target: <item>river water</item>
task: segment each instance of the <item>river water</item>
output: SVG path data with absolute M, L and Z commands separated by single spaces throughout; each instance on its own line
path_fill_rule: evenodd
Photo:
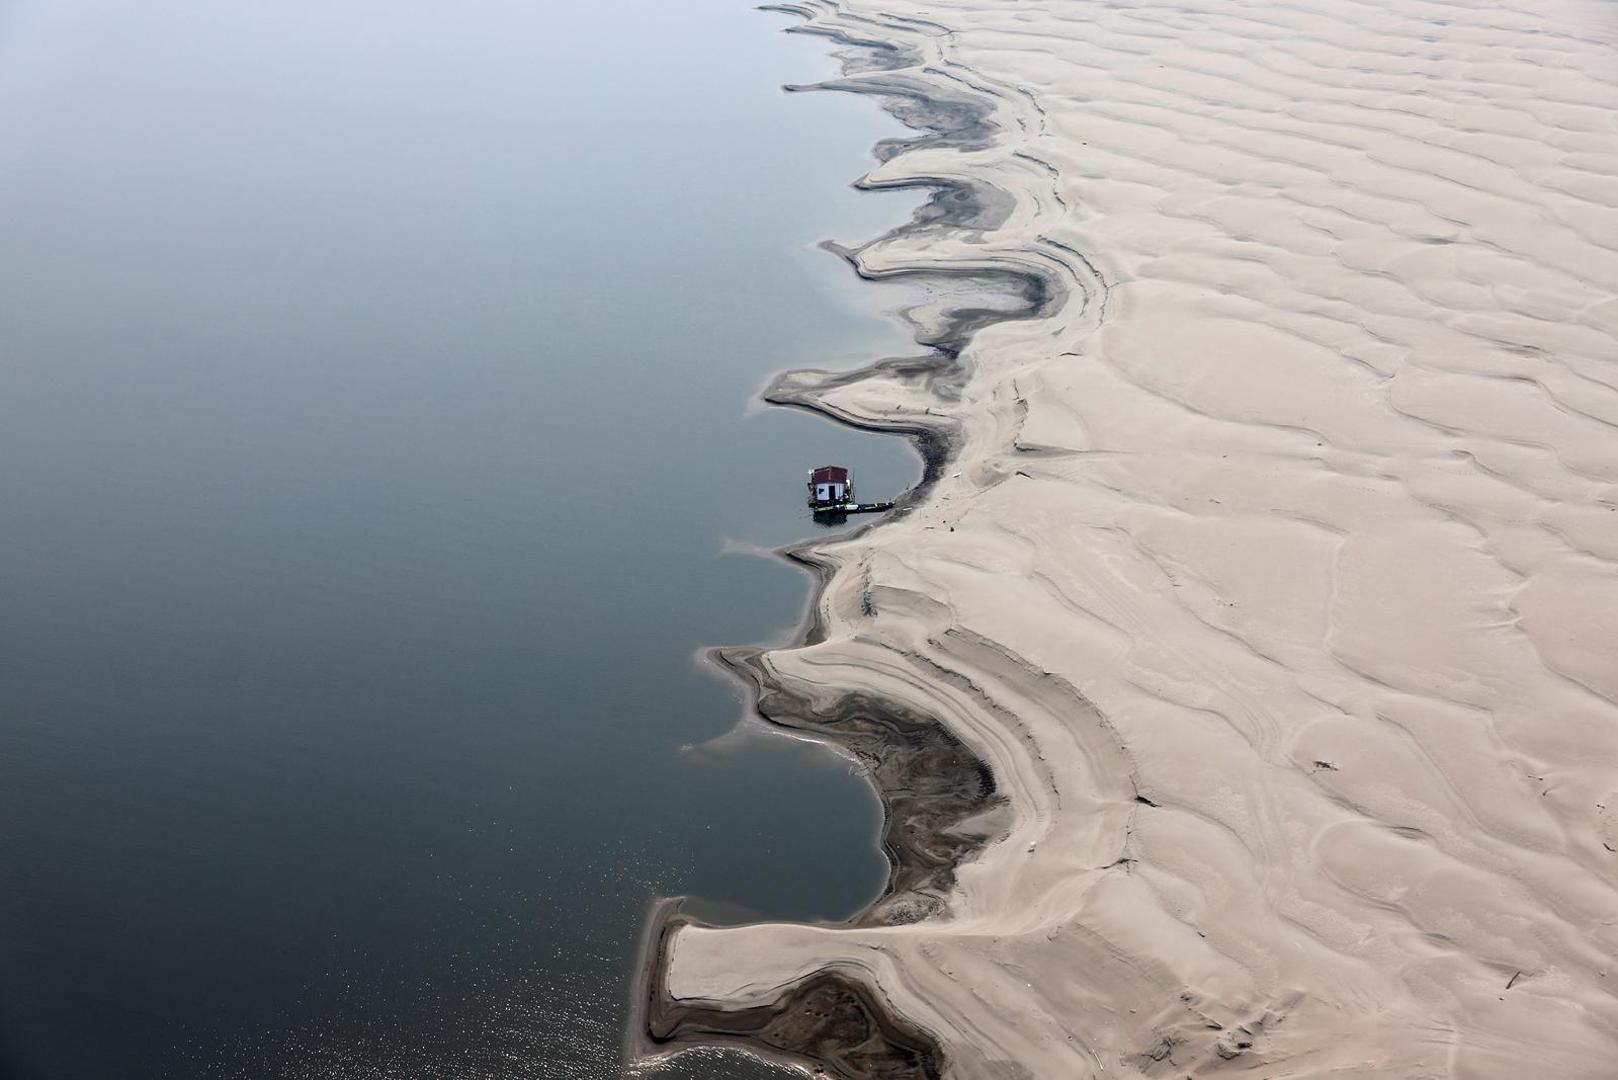
M 874 794 L 830 751 L 770 734 L 730 735 L 741 699 L 693 658 L 701 645 L 785 639 L 800 615 L 808 579 L 758 550 L 813 532 L 801 495 L 805 468 L 830 461 L 855 466 L 863 499 L 896 495 L 920 472 L 907 445 L 748 403 L 771 371 L 906 351 L 901 331 L 816 239 L 861 240 L 906 215 L 910 199 L 851 192 L 871 143 L 898 130 L 870 102 L 838 94 L 784 95 L 779 84 L 831 75 L 824 45 L 735 0 L 563 5 L 541 0 L 7 0 L 0 4 L 0 506 L 0 1074 L 12 1080 L 616 1077 L 637 933 L 653 895 L 691 892 L 741 917 L 842 918 L 881 884 Z M 692 1079 L 775 1075 L 738 1056 L 702 1055 L 669 1072 Z

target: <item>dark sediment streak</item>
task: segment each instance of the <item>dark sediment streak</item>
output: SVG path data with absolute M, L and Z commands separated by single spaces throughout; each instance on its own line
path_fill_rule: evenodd
M 739 1049 L 774 1062 L 812 1069 L 818 1074 L 873 1080 L 934 1080 L 942 1074 L 942 1057 L 935 1043 L 925 1032 L 893 1016 L 863 983 L 836 970 L 826 969 L 786 989 L 772 1002 L 747 1008 L 719 1008 L 698 1003 L 673 1001 L 660 991 L 667 936 L 691 920 L 679 913 L 679 899 L 662 901 L 652 912 L 646 942 L 646 958 L 637 995 L 641 1009 L 634 1053 L 641 1055 L 707 1046 Z
M 991 772 L 935 719 L 869 695 L 855 693 L 839 695 L 831 705 L 816 705 L 805 693 L 772 677 L 760 661 L 760 649 L 715 650 L 718 661 L 752 686 L 758 714 L 773 724 L 835 743 L 860 761 L 880 796 L 884 807 L 883 847 L 891 868 L 882 895 L 851 921 L 849 925 L 890 925 L 914 922 L 943 911 L 957 865 L 989 837 L 989 829 L 968 827 L 968 821 L 981 820 L 999 804 Z
M 936 719 L 866 694 L 813 695 L 774 676 L 757 648 L 723 648 L 708 655 L 750 687 L 757 714 L 769 722 L 840 746 L 864 766 L 884 806 L 882 845 L 891 869 L 883 893 L 846 926 L 890 925 L 917 921 L 944 911 L 957 867 L 995 835 L 993 810 L 1002 803 L 990 770 Z M 638 1059 L 696 1046 L 727 1046 L 850 1080 L 932 1080 L 943 1075 L 944 1055 L 932 1035 L 902 1020 L 859 978 L 829 967 L 788 988 L 770 1003 L 740 1009 L 672 999 L 664 989 L 667 938 L 680 926 L 694 922 L 674 899 L 661 902 L 649 916 L 629 1051 Z M 931 350 L 920 356 L 889 358 L 848 372 L 789 371 L 776 378 L 762 396 L 773 404 L 803 408 L 856 427 L 912 438 L 925 463 L 922 481 L 899 501 L 900 515 L 923 498 L 955 452 L 955 423 L 942 413 L 892 420 L 850 415 L 827 404 L 823 394 L 837 387 L 879 378 L 919 385 L 942 402 L 955 399 L 965 378 L 960 354 L 975 333 L 991 323 L 1040 317 L 1053 310 L 1065 293 L 1065 283 L 1032 267 L 953 269 L 928 265 L 879 275 L 864 270 L 859 252 L 826 245 L 868 279 L 904 276 L 964 279 L 1010 305 L 959 306 L 925 326 L 911 319 L 917 342 Z M 884 162 L 912 148 L 945 146 L 969 151 L 989 145 L 996 132 L 986 100 L 906 73 L 921 56 L 902 43 L 838 28 L 807 24 L 788 31 L 822 35 L 839 42 L 845 78 L 798 89 L 832 89 L 878 96 L 888 112 L 920 135 L 880 142 L 874 152 Z M 931 195 L 908 222 L 867 244 L 990 231 L 1006 219 L 1011 196 L 986 184 L 939 179 L 890 184 L 860 183 L 861 188 L 923 187 Z M 817 600 L 832 570 L 805 543 L 783 552 L 817 578 L 800 645 L 823 639 Z M 813 18 L 816 9 L 785 2 L 763 8 Z

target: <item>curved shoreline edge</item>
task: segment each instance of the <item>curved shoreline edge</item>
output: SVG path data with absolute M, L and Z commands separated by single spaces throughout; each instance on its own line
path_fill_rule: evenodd
M 882 804 L 881 846 L 890 868 L 883 890 L 871 904 L 839 926 L 899 925 L 944 913 L 956 868 L 1004 831 L 1006 806 L 990 769 L 937 719 L 874 695 L 798 685 L 768 667 L 766 649 L 748 646 L 711 648 L 706 658 L 746 685 L 756 716 L 797 734 L 837 746 L 858 760 Z M 893 242 L 988 232 L 1010 214 L 1014 196 L 979 179 L 941 176 L 885 182 L 865 177 L 853 182 L 861 190 L 923 189 L 930 195 L 907 222 L 855 248 L 823 243 L 865 280 L 946 279 L 971 286 L 961 301 L 924 314 L 912 308 L 901 312 L 925 354 L 885 358 L 846 372 L 796 368 L 776 375 L 761 395 L 770 404 L 806 410 L 858 429 L 910 438 L 923 460 L 923 478 L 900 499 L 894 515 L 903 515 L 922 502 L 955 455 L 955 423 L 942 414 L 913 417 L 859 413 L 827 399 L 837 389 L 875 381 L 900 382 L 946 402 L 954 398 L 964 375 L 961 354 L 977 331 L 996 323 L 1043 318 L 1058 309 L 1074 283 L 1023 262 L 961 266 L 952 261 L 873 266 L 865 256 Z M 672 998 L 664 981 L 670 938 L 682 926 L 703 924 L 682 911 L 683 897 L 655 903 L 645 925 L 625 1050 L 631 1064 L 655 1063 L 682 1050 L 706 1046 L 741 1050 L 768 1061 L 850 1080 L 928 1080 L 944 1075 L 944 1054 L 934 1036 L 899 1017 L 858 973 L 827 966 L 780 990 L 768 1004 L 741 1009 Z M 933 77 L 901 32 L 925 33 L 938 28 L 870 25 L 872 34 L 856 33 L 833 0 L 760 4 L 759 9 L 803 18 L 784 32 L 819 35 L 836 43 L 844 77 L 809 85 L 787 85 L 787 91 L 834 90 L 870 95 L 917 136 L 884 140 L 872 149 L 881 165 L 917 150 L 988 148 L 1000 132 L 992 101 Z M 818 550 L 824 541 L 812 539 L 785 547 L 780 554 L 810 571 L 813 581 L 804 624 L 784 651 L 814 645 L 827 635 L 821 599 L 836 565 Z M 883 524 L 878 520 L 837 538 L 846 543 Z
M 1323 0 L 1126 4 L 1056 0 L 788 0 L 809 31 L 843 42 L 844 77 L 825 85 L 878 95 L 923 137 L 883 143 L 863 186 L 933 188 L 934 199 L 908 226 L 844 255 L 864 279 L 927 275 L 905 317 L 937 356 L 849 373 L 800 372 L 778 378 L 771 398 L 876 430 L 927 431 L 939 452 L 927 485 L 882 526 L 789 551 L 821 578 L 803 645 L 726 653 L 768 710 L 797 725 L 889 719 L 875 733 L 906 757 L 930 722 L 989 767 L 996 788 L 975 816 L 962 804 L 906 826 L 941 841 L 939 875 L 896 882 L 875 910 L 839 924 L 773 921 L 721 927 L 665 916 L 646 1001 L 668 1007 L 646 1038 L 725 1041 L 846 1078 L 949 1076 L 952 1080 L 1273 1075 L 1610 1079 L 1618 1045 L 1618 371 L 1618 96 L 1608 4 L 1585 0 L 1394 4 Z M 876 778 L 898 823 L 903 780 Z

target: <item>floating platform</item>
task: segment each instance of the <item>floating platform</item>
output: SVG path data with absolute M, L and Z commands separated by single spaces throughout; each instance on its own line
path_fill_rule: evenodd
M 892 509 L 896 505 L 892 502 L 877 502 L 873 503 L 849 503 L 829 505 L 817 505 L 812 509 L 815 516 L 826 516 L 869 513 L 884 512 Z
M 831 465 L 818 467 L 809 471 L 808 492 L 808 504 L 816 519 L 840 518 L 850 514 L 874 513 L 892 510 L 894 502 L 855 503 L 852 470 L 839 466 Z

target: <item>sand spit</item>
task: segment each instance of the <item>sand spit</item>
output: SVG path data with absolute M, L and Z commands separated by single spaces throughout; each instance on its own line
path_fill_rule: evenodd
M 954 846 L 914 845 L 944 860 L 848 927 L 662 925 L 653 985 L 663 1037 L 729 1031 L 848 1077 L 1057 1078 L 1132 1076 L 1612 1077 L 1618 1056 L 1618 6 L 1579 0 L 1443 3 L 1031 0 L 845 0 L 804 5 L 806 28 L 844 41 L 847 89 L 890 95 L 929 138 L 888 147 L 870 185 L 937 185 L 943 194 L 917 224 L 849 255 L 865 277 L 940 271 L 1017 284 L 1022 310 L 949 298 L 915 316 L 942 359 L 882 364 L 855 377 L 790 376 L 775 396 L 873 428 L 925 433 L 949 460 L 900 518 L 800 553 L 824 574 L 813 635 L 800 647 L 734 657 L 783 719 L 835 729 L 844 718 L 896 717 L 947 736 L 992 775 L 992 795 L 929 819 Z

